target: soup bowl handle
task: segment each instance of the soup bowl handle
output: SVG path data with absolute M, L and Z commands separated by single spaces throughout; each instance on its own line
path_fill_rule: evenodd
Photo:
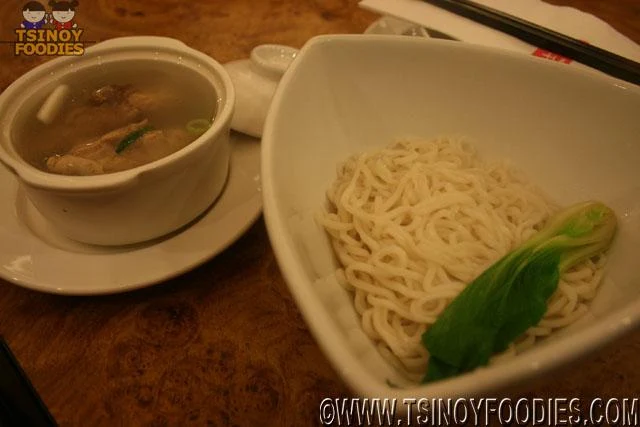
M 50 180 L 51 174 L 31 168 L 23 168 L 17 169 L 10 166 L 3 162 L 19 179 L 22 183 L 32 188 L 53 191 L 60 193 L 92 193 L 97 191 L 114 192 L 125 190 L 137 184 L 139 180 L 139 173 L 134 173 L 134 171 L 126 171 L 104 175 L 86 176 L 73 176 L 55 175 L 55 180 Z

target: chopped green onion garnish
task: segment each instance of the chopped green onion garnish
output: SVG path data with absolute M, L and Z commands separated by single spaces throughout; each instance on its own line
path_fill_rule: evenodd
M 190 121 L 186 125 L 186 130 L 192 134 L 201 135 L 209 129 L 211 125 L 211 121 L 206 119 L 195 119 Z
M 141 128 L 126 135 L 118 145 L 115 151 L 119 154 L 130 145 L 137 140 L 144 134 L 149 131 L 153 129 L 152 126 L 146 126 Z

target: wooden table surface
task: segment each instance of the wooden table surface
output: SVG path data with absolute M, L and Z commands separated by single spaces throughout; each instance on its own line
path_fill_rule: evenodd
M 0 280 L 0 330 L 60 425 L 86 426 L 181 425 L 298 426 L 317 425 L 319 401 L 326 396 L 349 396 L 348 391 L 316 345 L 287 290 L 271 250 L 262 218 L 242 238 L 213 260 L 188 273 L 153 287 L 125 294 L 99 297 L 64 297 L 31 292 Z M 86 29 L 84 40 L 102 40 L 123 35 L 150 34 L 175 37 L 223 62 L 247 57 L 252 47 L 262 43 L 280 43 L 299 47 L 312 36 L 325 33 L 361 33 L 377 16 L 358 8 L 356 0 L 188 0 L 80 0 L 76 15 L 79 26 Z M 640 374 L 636 363 L 640 350 L 640 330 L 532 385 L 522 392 L 524 396 L 640 396 Z M 640 0 L 552 0 L 553 4 L 573 6 L 598 16 L 640 44 Z M 23 73 L 47 59 L 12 55 L 10 44 L 3 44 L 0 56 L 0 91 Z M 13 29 L 21 23 L 22 2 L 11 0 L 0 3 L 0 40 L 14 40 Z

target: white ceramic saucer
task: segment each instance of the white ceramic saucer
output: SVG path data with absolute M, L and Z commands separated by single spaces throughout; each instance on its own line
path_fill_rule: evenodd
M 17 285 L 48 293 L 75 295 L 90 295 L 123 292 L 157 283 L 181 274 L 207 261 L 225 249 L 245 232 L 260 214 L 262 206 L 260 174 L 260 140 L 232 132 L 232 150 L 230 174 L 223 193 L 211 208 L 199 218 L 181 230 L 151 242 L 123 247 L 98 247 L 75 242 L 63 236 L 46 221 L 26 198 L 12 174 L 0 166 L 0 193 L 5 201 L 0 206 L 0 277 Z

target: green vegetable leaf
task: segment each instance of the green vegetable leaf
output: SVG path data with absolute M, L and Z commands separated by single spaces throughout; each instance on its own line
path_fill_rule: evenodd
M 147 132 L 154 128 L 151 126 L 146 126 L 141 128 L 126 135 L 120 142 L 117 146 L 115 150 L 117 154 L 119 154 L 130 145 L 141 137 Z
M 600 202 L 586 202 L 571 207 L 557 214 L 542 231 L 484 271 L 453 300 L 437 320 L 422 336 L 422 342 L 430 354 L 428 369 L 423 382 L 429 382 L 457 375 L 487 364 L 492 354 L 506 350 L 509 344 L 541 320 L 547 309 L 546 302 L 556 289 L 562 273 L 572 266 L 607 249 L 610 245 L 616 232 L 617 224 L 614 212 Z

